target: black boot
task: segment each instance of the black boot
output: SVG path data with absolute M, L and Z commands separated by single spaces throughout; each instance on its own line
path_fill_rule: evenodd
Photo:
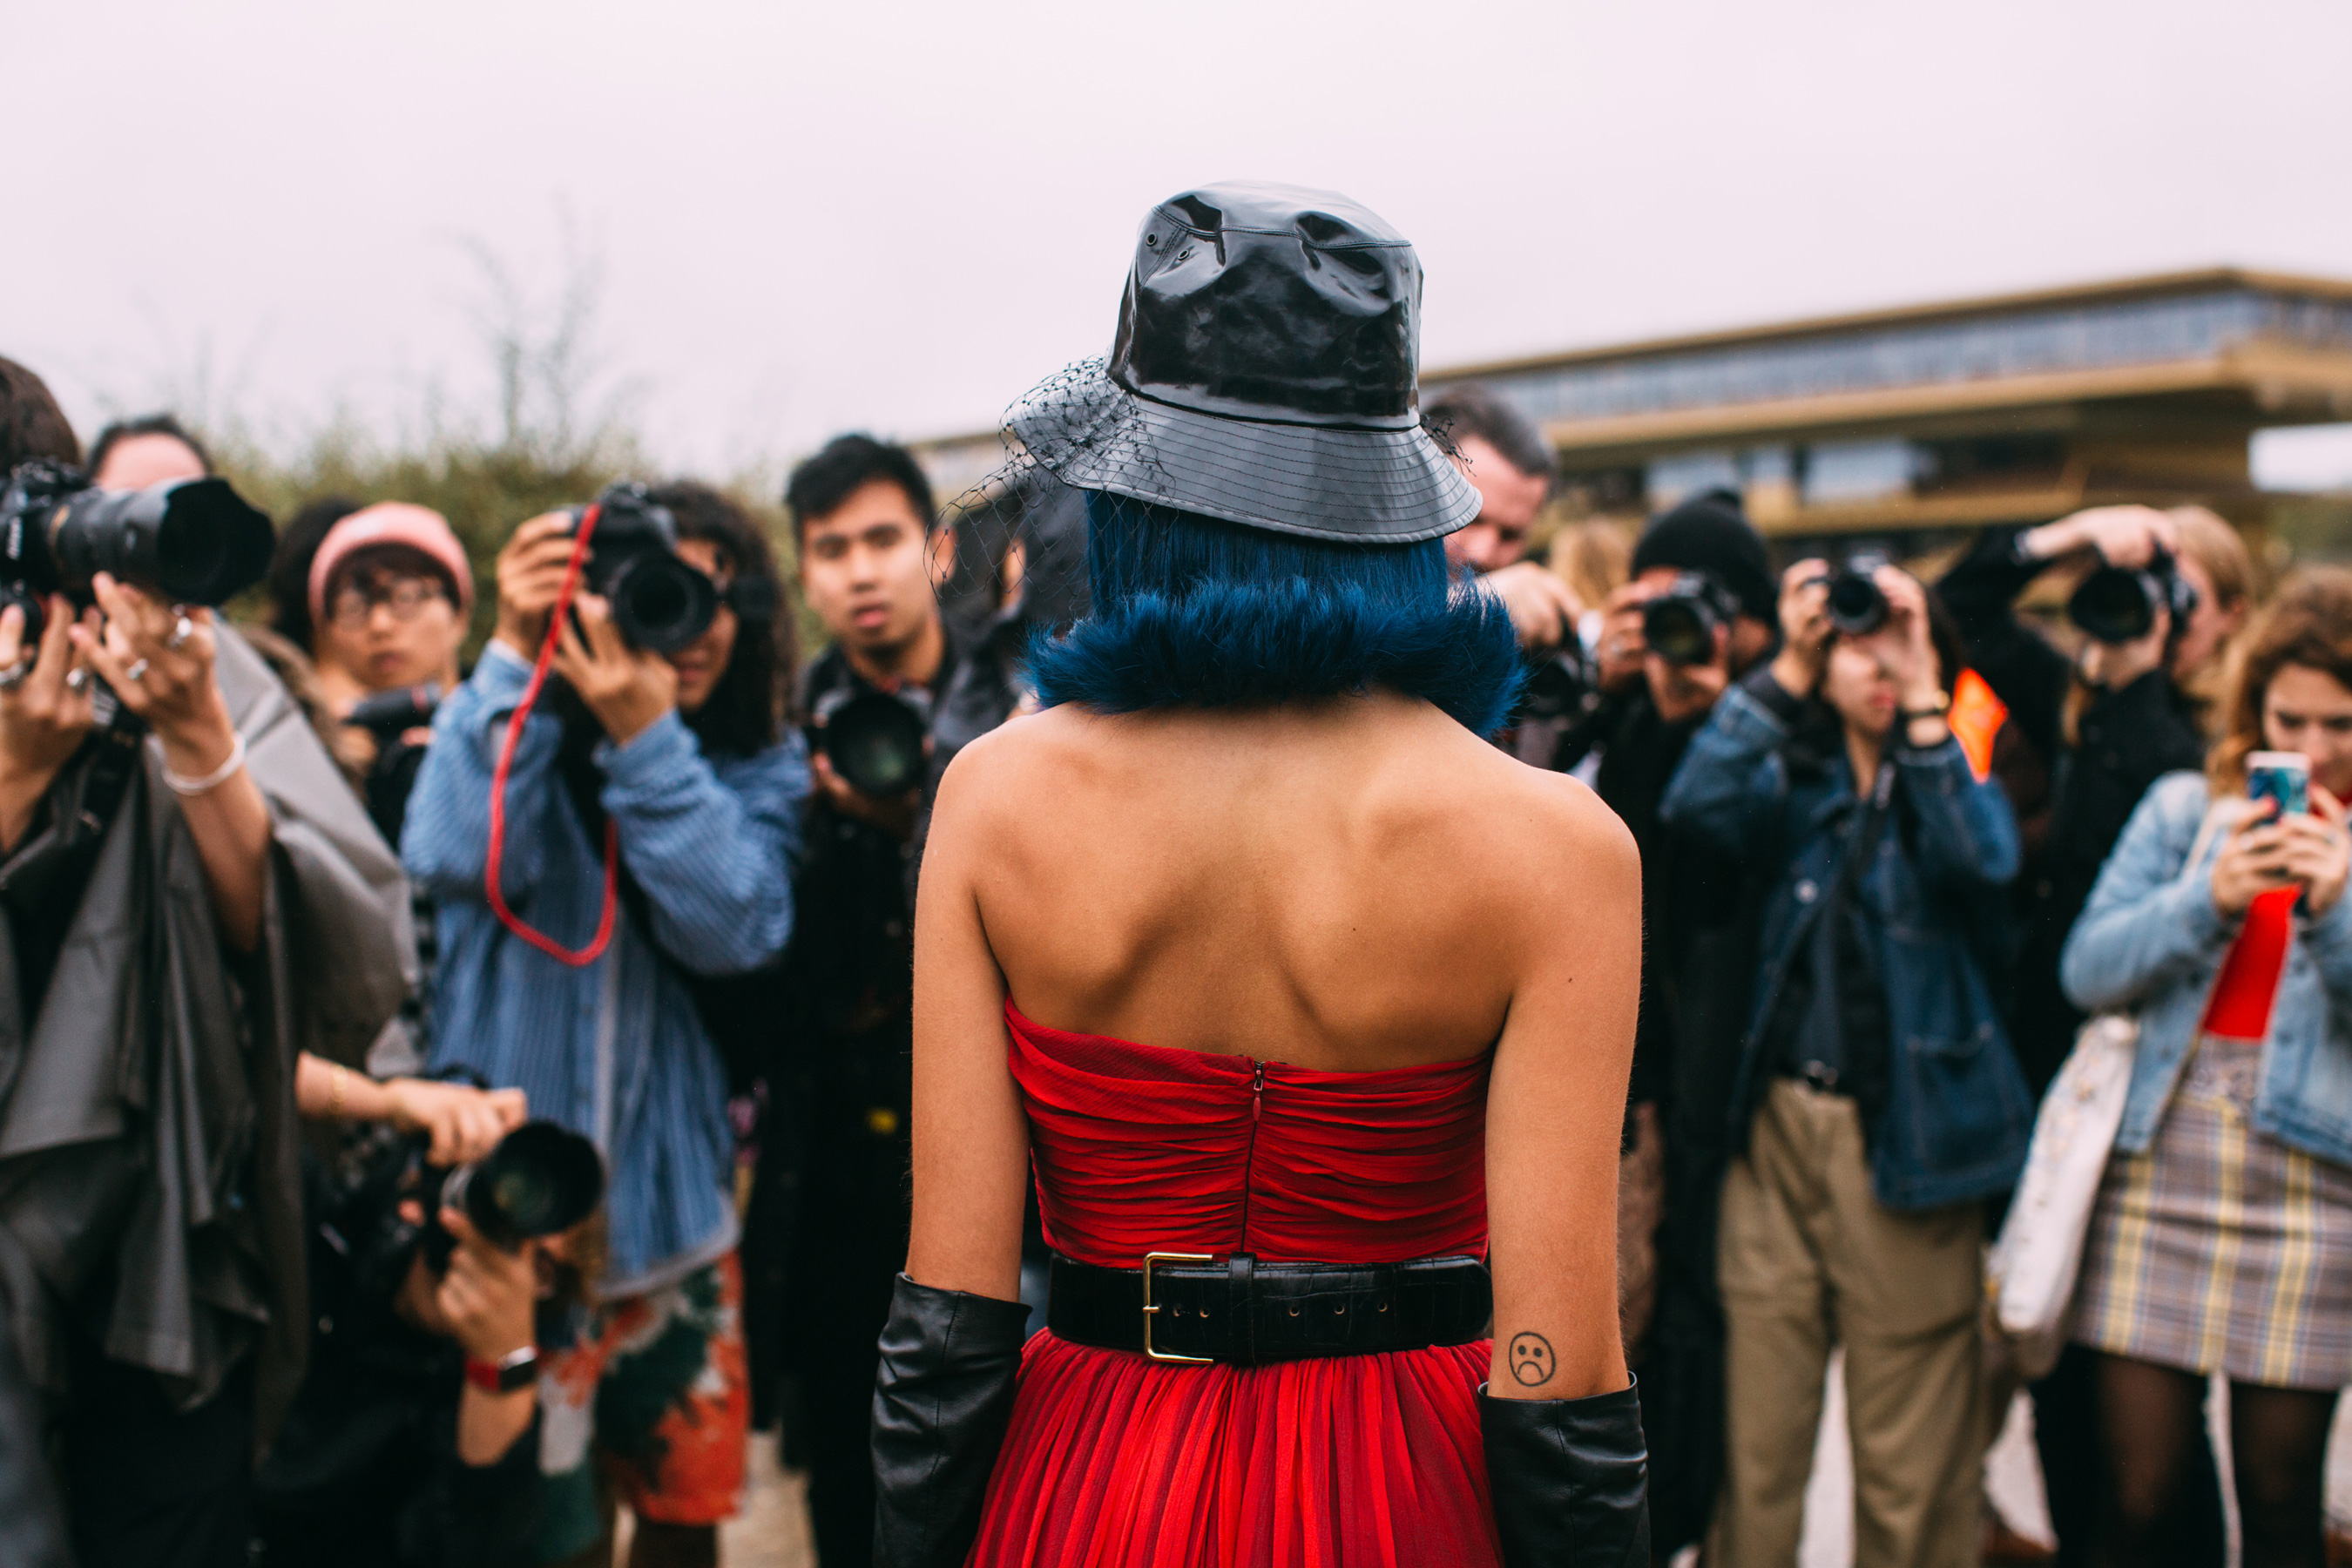
M 1491 1498 L 1505 1568 L 1646 1568 L 1650 1558 L 1645 1446 L 1635 1388 L 1574 1400 L 1492 1399 L 1481 1385 L 1479 1402 Z
M 900 1273 L 896 1279 L 891 1311 L 880 1339 L 871 1437 L 877 1494 L 874 1563 L 877 1568 L 954 1568 L 963 1563 L 977 1535 L 984 1496 L 1012 1411 L 1028 1310 L 1022 1303 L 925 1287 Z

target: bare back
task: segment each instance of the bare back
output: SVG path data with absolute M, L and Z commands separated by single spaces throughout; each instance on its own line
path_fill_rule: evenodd
M 1164 711 L 1106 718 L 1064 708 L 1004 731 L 987 763 L 992 810 L 971 879 L 987 940 L 1018 1007 L 1054 1026 L 1179 1048 L 1243 1054 L 1321 1069 L 1370 1070 L 1472 1057 L 1495 1043 L 1509 1008 L 1527 921 L 1542 907 L 1573 901 L 1573 886 L 1538 887 L 1517 822 L 1561 814 L 1561 797 L 1581 787 L 1519 766 L 1426 704 L 1382 697 L 1251 712 Z

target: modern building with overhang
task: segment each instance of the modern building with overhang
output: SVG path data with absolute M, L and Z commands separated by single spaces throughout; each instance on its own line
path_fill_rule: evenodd
M 2043 521 L 2105 502 L 2204 503 L 2244 525 L 2265 521 L 2267 499 L 2251 477 L 2250 440 L 2263 427 L 2352 421 L 2352 282 L 2216 269 L 1815 320 L 1446 370 L 1425 377 L 1425 395 L 1452 383 L 1480 381 L 1539 422 L 1560 454 L 1570 512 L 1639 516 L 1709 485 L 1738 488 L 1761 529 L 1790 539 L 1855 534 L 1895 535 Z
M 2248 458 L 2252 435 L 2267 426 L 2352 422 L 2352 282 L 2220 268 L 1819 319 L 1430 371 L 1423 396 L 1465 380 L 1485 384 L 1538 422 L 1560 454 L 1566 514 L 1637 518 L 1706 486 L 1738 488 L 1760 528 L 1787 541 L 1869 534 L 1916 543 L 1988 524 L 2033 523 L 2104 502 L 2202 503 L 2259 531 L 2274 499 L 2255 488 Z M 918 444 L 946 495 L 987 475 L 1004 457 L 994 434 Z

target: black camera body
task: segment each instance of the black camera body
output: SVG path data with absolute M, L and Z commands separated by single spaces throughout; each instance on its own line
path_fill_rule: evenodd
M 1738 614 L 1738 599 L 1712 573 L 1687 571 L 1679 573 L 1664 592 L 1646 602 L 1643 613 L 1643 637 L 1649 650 L 1675 665 L 1709 663 L 1715 658 L 1715 632 L 1729 626 Z
M 61 593 L 79 605 L 90 603 L 91 579 L 100 572 L 178 604 L 217 605 L 263 579 L 275 546 L 269 518 L 239 497 L 226 480 L 215 477 L 168 480 L 137 492 L 90 488 L 79 468 L 36 459 L 17 467 L 0 493 L 0 608 L 14 603 L 26 612 L 27 641 L 39 636 L 45 622 L 44 596 Z
M 458 1207 L 488 1239 L 510 1249 L 527 1238 L 560 1233 L 589 1215 L 603 1195 L 602 1159 L 588 1140 L 552 1122 L 533 1121 L 515 1130 L 485 1159 L 453 1170 L 428 1163 L 429 1137 L 377 1127 L 362 1133 L 314 1202 L 316 1225 L 334 1257 L 343 1310 L 388 1311 L 420 1250 L 435 1276 L 446 1273 L 456 1241 L 437 1217 L 442 1205 Z M 420 1204 L 422 1219 L 411 1221 L 399 1212 L 404 1200 Z
M 929 690 L 918 685 L 896 693 L 843 686 L 826 693 L 816 704 L 805 731 L 810 746 L 822 753 L 845 781 L 870 798 L 887 801 L 905 795 L 923 783 L 929 760 L 928 742 L 931 713 Z
M 2169 611 L 2171 635 L 2178 637 L 2200 600 L 2196 588 L 2178 573 L 2172 555 L 2159 551 L 2146 567 L 2134 568 L 2104 563 L 2085 576 L 2068 599 L 2067 616 L 2076 627 L 2094 641 L 2111 646 L 2136 641 L 2152 630 L 2158 607 Z
M 438 682 L 425 683 L 372 693 L 355 702 L 341 719 L 344 725 L 368 731 L 383 746 L 410 731 L 429 726 L 444 694 Z
M 633 647 L 664 655 L 677 652 L 703 635 L 716 616 L 719 596 L 710 578 L 677 556 L 676 521 L 668 510 L 653 502 L 646 485 L 624 480 L 609 486 L 596 500 L 597 516 L 583 575 L 588 588 L 609 601 L 616 627 Z M 586 506 L 566 508 L 576 530 L 589 513 Z
M 1559 647 L 1522 656 L 1526 675 L 1515 712 L 1515 721 L 1558 721 L 1580 719 L 1600 706 L 1601 697 L 1592 662 L 1572 627 Z

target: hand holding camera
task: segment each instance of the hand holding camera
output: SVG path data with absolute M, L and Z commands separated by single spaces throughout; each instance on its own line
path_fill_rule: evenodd
M 573 549 L 570 513 L 556 510 L 521 523 L 499 553 L 495 566 L 498 597 L 494 637 L 526 662 L 536 658 L 544 639 L 548 616 L 560 595 Z
M 1942 693 L 1940 662 L 1931 637 L 1925 589 L 1915 577 L 1890 564 L 1880 563 L 1871 568 L 1867 579 L 1881 605 L 1876 629 L 1860 636 L 1895 685 L 1901 710 L 1915 713 L 1934 708 Z M 1839 618 L 1838 584 L 1833 582 L 1827 587 L 1828 608 L 1833 626 Z
M 494 1363 L 533 1343 L 535 1303 L 538 1292 L 537 1240 L 524 1240 L 510 1249 L 492 1244 L 458 1208 L 445 1206 L 439 1210 L 439 1223 L 454 1240 L 447 1267 L 432 1290 L 432 1312 L 440 1321 L 425 1325 L 453 1339 L 472 1360 Z
M 1538 562 L 1521 561 L 1486 574 L 1478 580 L 1501 601 L 1523 647 L 1534 650 L 1556 648 L 1574 633 L 1584 606 L 1564 579 Z
M 663 656 L 631 647 L 617 627 L 610 602 L 599 595 L 583 592 L 576 595 L 565 625 L 561 628 L 552 669 L 569 683 L 615 743 L 625 744 L 677 705 L 678 678 L 675 668 Z
M 50 595 L 35 652 L 26 650 L 26 611 L 15 604 L 0 611 L 0 846 L 15 846 L 28 826 L 35 807 L 58 770 L 74 754 L 95 722 L 93 695 L 85 668 L 73 651 L 67 631 L 74 623 L 70 605 L 63 595 Z M 89 622 L 95 627 L 98 613 L 91 611 Z
M 402 1131 L 425 1133 L 431 1141 L 425 1158 L 435 1166 L 455 1166 L 481 1159 L 489 1153 L 509 1131 L 522 1124 L 528 1116 L 525 1094 L 520 1089 L 482 1090 L 467 1084 L 416 1079 L 394 1079 L 383 1083 L 384 1118 Z
M 1838 629 L 1831 620 L 1829 607 L 1831 577 L 1826 562 L 1814 557 L 1793 563 L 1782 574 L 1777 608 L 1783 643 L 1772 664 L 1773 679 L 1786 690 L 1797 696 L 1810 695 L 1819 685 L 1831 640 Z
M 186 778 L 206 778 L 220 770 L 236 749 L 236 735 L 214 676 L 215 647 L 212 610 L 200 606 L 182 608 L 101 572 L 93 577 L 90 588 L 104 616 L 102 628 L 78 623 L 68 631 L 78 652 L 107 683 L 121 704 L 148 723 L 163 745 L 167 767 Z

